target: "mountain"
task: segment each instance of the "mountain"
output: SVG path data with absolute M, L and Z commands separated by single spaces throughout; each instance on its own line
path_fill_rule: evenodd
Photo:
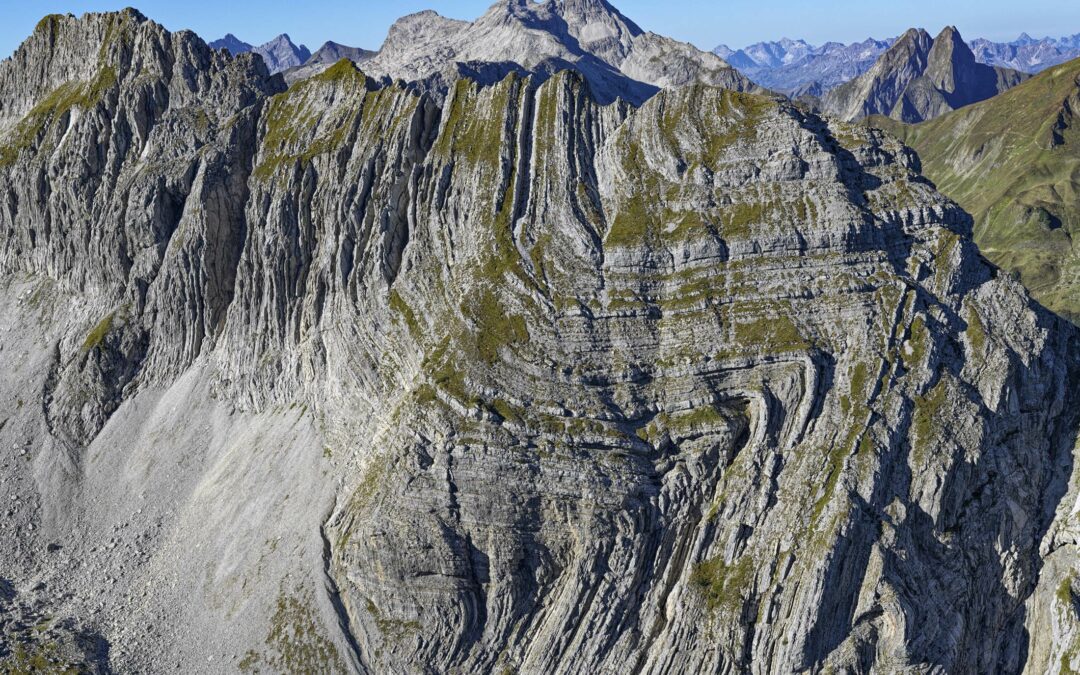
M 761 42 L 745 47 L 737 52 L 733 52 L 723 44 L 713 52 L 725 58 L 729 55 L 733 56 L 739 63 L 761 67 L 776 68 L 790 64 L 812 54 L 818 53 L 818 49 L 812 46 L 803 40 L 793 40 L 784 38 L 776 42 Z M 734 61 L 729 61 L 734 67 L 739 67 Z
M 1075 117 L 1080 109 L 1080 59 L 1046 71 L 1002 95 L 917 126 L 894 124 L 875 118 L 871 123 L 886 127 L 918 151 L 927 176 L 975 217 L 975 238 L 984 254 L 1001 267 L 1015 272 L 1040 302 L 1075 321 L 1080 321 L 1080 259 L 1073 243 L 1080 232 L 1080 131 Z
M 865 73 L 895 40 L 880 41 L 872 39 L 847 45 L 831 42 L 821 46 L 811 45 L 802 40 L 787 40 L 759 43 L 734 51 L 722 44 L 713 51 L 726 60 L 757 84 L 769 89 L 797 96 L 812 90 L 825 91 Z
M 343 59 L 359 64 L 371 59 L 377 53 L 369 50 L 342 45 L 336 42 L 328 41 L 307 59 L 304 64 L 283 71 L 286 82 L 290 84 L 323 72 Z
M 332 41 L 328 41 L 308 58 L 304 65 L 319 64 L 333 65 L 344 58 L 358 64 L 373 57 L 376 52 L 360 48 L 346 46 Z
M 906 122 L 918 122 L 991 97 L 1023 81 L 1028 76 L 1017 71 L 979 64 L 955 28 L 947 27 L 934 40 L 922 29 L 910 29 L 887 51 L 881 56 L 871 69 L 856 79 L 828 91 L 822 99 L 822 107 L 827 113 L 849 120 L 880 114 Z
M 227 49 L 231 54 L 235 55 L 251 51 L 255 48 L 252 45 L 242 41 L 231 33 L 220 39 L 210 42 L 209 45 L 212 49 Z
M 916 154 L 887 133 L 816 116 L 786 101 L 697 82 L 657 92 L 640 106 L 598 102 L 594 84 L 576 72 L 453 81 L 441 97 L 414 83 L 374 80 L 347 60 L 287 88 L 260 57 L 211 49 L 190 31 L 173 33 L 132 11 L 46 18 L 0 70 L 0 465 L 4 518 L 0 519 L 0 658 L 11 672 L 801 672 L 1040 672 L 1078 668 L 1076 461 L 1080 330 L 1032 302 L 1020 284 L 982 259 L 971 239 L 972 218 L 920 176 Z M 514 16 L 489 38 L 528 35 L 539 45 L 584 45 L 627 68 L 642 57 L 644 35 L 619 35 L 619 24 L 578 22 L 590 3 L 563 2 L 551 25 L 574 40 L 546 42 Z M 406 27 L 445 31 L 445 20 L 429 19 Z
M 294 67 L 301 66 L 311 57 L 311 53 L 305 45 L 296 46 L 287 34 L 281 34 L 272 40 L 258 47 L 253 48 L 253 52 L 260 55 L 266 63 L 271 73 L 278 73 Z
M 270 41 L 257 47 L 251 45 L 240 40 L 230 33 L 223 38 L 210 42 L 209 46 L 214 49 L 226 49 L 234 55 L 249 52 L 254 52 L 263 58 L 271 73 L 277 73 L 304 65 L 313 56 L 305 45 L 296 46 L 287 34 L 282 34 Z M 324 55 L 324 59 L 337 48 L 343 48 L 335 43 L 328 42 L 324 47 L 333 45 Z
M 1048 68 L 1080 57 L 1080 34 L 1059 39 L 1047 38 L 1036 40 L 1024 34 L 1015 41 L 1008 43 L 997 43 L 982 39 L 972 40 L 971 47 L 979 62 L 997 66 L 1005 67 L 1030 73 L 1036 73 Z
M 551 0 L 542 4 L 526 0 L 500 0 L 475 22 L 448 19 L 430 11 L 407 16 L 394 23 L 378 55 L 364 64 L 365 71 L 374 76 L 425 82 L 425 88 L 443 97 L 452 82 L 463 74 L 487 83 L 498 81 L 511 72 L 546 76 L 570 67 L 584 74 L 598 99 L 607 103 L 621 97 L 638 105 L 662 88 L 700 82 L 741 91 L 760 90 L 720 58 L 689 45 L 641 29 L 604 0 Z

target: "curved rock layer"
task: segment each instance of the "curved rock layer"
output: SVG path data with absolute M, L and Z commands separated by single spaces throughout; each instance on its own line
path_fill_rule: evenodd
M 1027 664 L 1069 662 L 1076 619 L 1067 560 L 1044 572 L 1044 553 L 1069 530 L 1052 519 L 1068 488 L 1075 437 L 1075 329 L 1032 304 L 1022 289 L 982 260 L 970 240 L 971 219 L 919 176 L 916 157 L 884 133 L 826 122 L 782 101 L 702 85 L 663 91 L 639 107 L 597 104 L 581 77 L 564 71 L 540 85 L 513 74 L 490 87 L 459 79 L 442 105 L 406 86 L 379 86 L 345 61 L 287 90 L 256 58 L 228 56 L 130 13 L 47 19 L 0 73 L 0 264 L 5 286 L 1 441 L 17 449 L 3 466 L 15 538 L 0 548 L 12 585 L 1 601 L 50 618 L 42 639 L 20 633 L 22 656 L 109 664 L 119 671 L 299 671 L 744 672 L 925 669 L 1020 672 Z M 69 83 L 32 64 L 67 58 L 80 69 Z M 1054 645 L 1031 631 L 1053 619 Z

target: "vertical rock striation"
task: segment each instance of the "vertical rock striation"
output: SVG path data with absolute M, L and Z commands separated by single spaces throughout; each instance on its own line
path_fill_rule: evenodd
M 34 390 L 0 428 L 0 441 L 25 433 L 35 446 L 30 469 L 9 469 L 39 527 L 26 546 L 0 549 L 24 582 L 34 577 L 77 589 L 54 609 L 101 627 L 120 670 L 208 669 L 579 672 L 585 670 L 767 672 L 809 669 L 1019 671 L 1042 654 L 1025 627 L 1025 606 L 1043 571 L 1042 543 L 1062 495 L 1075 440 L 1075 329 L 1032 304 L 1021 288 L 982 260 L 970 240 L 971 218 L 921 178 L 915 155 L 883 133 L 825 121 L 783 101 L 702 84 L 664 90 L 640 106 L 596 102 L 592 82 L 571 71 L 535 79 L 512 73 L 489 85 L 458 78 L 437 98 L 404 84 L 378 84 L 346 60 L 288 89 L 252 56 L 230 57 L 129 13 L 47 20 L 0 72 L 3 301 L 41 326 L 6 325 L 4 402 Z M 53 566 L 35 546 L 56 539 L 97 566 L 119 560 L 99 540 L 146 527 L 108 582 Z M 101 593 L 107 623 L 85 613 L 77 599 L 105 582 L 120 590 Z M 81 65 L 70 83 L 34 64 L 62 55 Z M 131 638 L 132 621 L 165 621 L 166 633 Z M 602 4 L 564 2 L 563 12 Z

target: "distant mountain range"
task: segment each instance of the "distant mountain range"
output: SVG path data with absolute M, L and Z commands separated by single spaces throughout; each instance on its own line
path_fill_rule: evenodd
M 1018 39 L 1008 43 L 997 43 L 982 39 L 976 39 L 971 42 L 971 48 L 980 62 L 992 65 L 1012 68 L 1034 74 L 1053 66 L 1080 57 L 1080 34 L 1056 39 L 1052 38 L 1034 39 L 1024 33 Z
M 758 84 L 775 91 L 797 95 L 803 93 L 818 94 L 854 78 L 867 71 L 895 40 L 877 40 L 871 39 L 846 45 L 834 41 L 816 47 L 803 40 L 784 39 L 777 42 L 761 42 L 736 51 L 721 45 L 713 51 Z
M 784 38 L 778 41 L 756 43 L 737 50 L 721 44 L 713 51 L 756 83 L 772 90 L 797 96 L 806 93 L 819 95 L 868 71 L 882 54 L 896 42 L 896 38 L 882 40 L 870 39 L 845 45 L 836 41 L 816 46 L 805 41 Z M 1024 33 L 1012 42 L 1000 43 L 980 38 L 969 42 L 977 63 L 1008 68 L 1034 74 L 1051 66 L 1080 57 L 1080 34 L 1069 37 L 1035 39 Z
M 307 62 L 312 55 L 309 49 L 303 45 L 296 45 L 287 34 L 281 34 L 268 42 L 257 47 L 243 41 L 231 33 L 220 39 L 208 43 L 211 48 L 218 49 L 226 49 L 234 55 L 247 52 L 254 52 L 260 55 L 272 73 L 276 73 L 300 66 Z
M 265 44 L 256 47 L 238 38 L 230 33 L 220 39 L 208 43 L 212 49 L 226 49 L 234 55 L 249 52 L 258 53 L 267 65 L 271 73 L 282 73 L 288 83 L 319 74 L 341 59 L 348 59 L 356 63 L 360 63 L 373 57 L 377 52 L 365 49 L 343 45 L 329 40 L 313 53 L 304 45 L 296 45 L 287 34 L 281 34 Z

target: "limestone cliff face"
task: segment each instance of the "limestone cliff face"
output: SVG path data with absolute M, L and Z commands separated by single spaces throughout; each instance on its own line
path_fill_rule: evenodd
M 1 181 L 5 317 L 2 442 L 31 448 L 5 468 L 22 542 L 0 549 L 20 591 L 9 602 L 73 620 L 56 630 L 100 632 L 116 670 L 337 671 L 770 672 L 796 669 L 1018 671 L 1037 657 L 1023 608 L 1041 579 L 1041 545 L 1067 484 L 1074 440 L 1075 329 L 1031 304 L 1021 287 L 983 262 L 970 240 L 970 218 L 921 179 L 913 153 L 880 132 L 825 122 L 783 101 L 702 85 L 662 91 L 639 107 L 597 103 L 583 77 L 562 72 L 541 83 L 512 74 L 489 87 L 458 79 L 440 103 L 408 86 L 379 85 L 345 61 L 286 90 L 256 59 L 231 58 L 129 13 L 59 21 L 57 35 L 123 28 L 75 84 L 35 80 L 18 59 L 0 66 L 0 93 L 35 91 L 6 114 Z M 83 92 L 108 67 L 117 71 L 103 92 L 39 113 L 53 86 Z M 48 24 L 19 53 L 50 53 Z M 68 555 L 89 561 L 71 572 Z

